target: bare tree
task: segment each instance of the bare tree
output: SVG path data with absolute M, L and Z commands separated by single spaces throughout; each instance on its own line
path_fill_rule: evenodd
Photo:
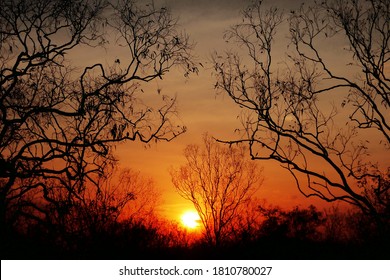
M 102 203 L 104 208 L 112 208 L 116 211 L 115 220 L 136 219 L 134 220 L 145 219 L 154 215 L 157 206 L 161 195 L 156 188 L 155 183 L 152 178 L 144 176 L 141 172 L 126 168 L 124 169 L 116 167 L 113 172 L 111 172 L 102 178 L 100 185 L 103 185 L 97 192 L 95 188 L 91 188 L 92 193 L 88 195 L 90 196 L 89 200 L 94 200 L 94 197 L 101 197 Z M 100 189 L 106 190 L 101 192 Z
M 97 177 L 97 185 L 90 183 L 86 183 L 85 190 L 82 194 L 82 199 L 71 196 L 61 187 L 57 188 L 54 184 L 50 189 L 51 195 L 57 204 L 41 201 L 40 207 L 45 213 L 41 220 L 49 225 L 51 229 L 51 234 L 57 234 L 58 239 L 67 239 L 62 241 L 66 247 L 75 242 L 76 236 L 82 240 L 94 238 L 100 234 L 105 234 L 114 230 L 122 222 L 142 223 L 153 217 L 159 195 L 152 180 L 133 170 L 129 169 L 120 169 L 115 166 L 111 166 L 109 172 L 103 176 Z M 39 213 L 33 213 L 35 217 Z
M 248 142 L 252 159 L 277 161 L 292 174 L 300 191 L 307 197 L 315 196 L 327 201 L 344 201 L 358 207 L 366 213 L 378 216 L 383 208 L 377 204 L 367 192 L 381 194 L 388 197 L 389 188 L 381 181 L 388 166 L 381 166 L 369 158 L 372 146 L 387 154 L 389 150 L 389 130 L 390 82 L 388 75 L 390 52 L 390 2 L 381 0 L 359 1 L 334 1 L 330 0 L 301 7 L 286 14 L 278 8 L 265 8 L 262 1 L 257 1 L 244 10 L 242 23 L 232 26 L 225 34 L 226 39 L 240 45 L 247 54 L 228 52 L 226 56 L 214 55 L 214 64 L 217 75 L 216 89 L 229 95 L 233 101 L 243 108 L 241 137 L 228 143 Z M 341 41 L 348 46 L 333 55 L 343 54 L 339 60 L 350 58 L 342 74 L 335 68 L 327 55 L 328 46 Z M 275 39 L 277 32 L 284 29 L 290 34 L 284 65 L 275 56 Z M 367 132 L 372 133 L 378 141 L 371 143 L 366 138 Z M 341 103 L 327 101 L 337 95 Z M 362 184 L 366 180 L 370 180 L 371 184 Z
M 229 232 L 235 220 L 251 198 L 258 188 L 262 181 L 262 170 L 257 167 L 256 164 L 245 158 L 245 149 L 241 147 L 226 147 L 216 142 L 210 137 L 206 135 L 204 138 L 204 146 L 191 145 L 187 146 L 184 152 L 186 163 L 176 170 L 171 170 L 172 181 L 179 194 L 186 199 L 192 202 L 200 217 L 202 223 L 205 229 L 205 235 L 208 242 L 217 246 L 228 238 Z
M 2 229 L 5 222 L 8 206 L 15 203 L 24 208 L 29 207 L 39 212 L 44 210 L 27 197 L 35 196 L 52 203 L 59 203 L 51 195 L 50 188 L 54 185 L 63 189 L 70 196 L 81 199 L 88 181 L 99 187 L 92 174 L 103 174 L 106 166 L 114 159 L 111 151 L 112 146 L 121 141 L 141 141 L 147 143 L 153 140 L 171 140 L 185 131 L 185 127 L 175 124 L 175 99 L 156 94 L 157 99 L 161 99 L 157 106 L 148 105 L 142 101 L 143 84 L 162 77 L 174 66 L 183 67 L 185 74 L 196 71 L 190 53 L 192 46 L 187 35 L 177 30 L 177 22 L 166 8 L 158 8 L 151 4 L 144 4 L 133 1 L 77 0 L 73 1 L 61 0 L 6 0 L 1 2 L 0 19 L 0 140 L 0 220 Z M 114 47 L 125 53 L 123 57 L 117 58 L 110 63 L 103 63 L 99 57 L 92 65 L 82 66 L 75 59 L 78 53 L 100 48 L 108 50 Z M 109 44 L 108 39 L 115 41 L 115 45 Z

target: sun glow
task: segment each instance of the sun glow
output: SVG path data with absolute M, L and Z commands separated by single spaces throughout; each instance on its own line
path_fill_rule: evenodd
M 190 229 L 195 229 L 199 227 L 200 225 L 200 218 L 197 212 L 192 210 L 188 210 L 190 211 L 186 211 L 181 217 L 182 224 L 186 227 Z

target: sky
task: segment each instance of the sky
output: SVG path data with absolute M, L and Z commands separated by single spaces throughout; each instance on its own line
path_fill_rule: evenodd
M 170 142 L 161 142 L 147 146 L 137 142 L 129 142 L 117 145 L 115 152 L 121 167 L 134 169 L 140 171 L 146 176 L 152 177 L 161 195 L 162 204 L 158 208 L 159 213 L 167 218 L 179 221 L 184 211 L 194 208 L 190 202 L 186 201 L 177 194 L 172 183 L 168 170 L 172 167 L 176 168 L 185 162 L 183 151 L 188 144 L 200 144 L 203 134 L 207 133 L 216 138 L 224 140 L 236 139 L 235 129 L 242 127 L 238 119 L 240 111 L 227 96 L 217 93 L 214 88 L 216 80 L 212 73 L 210 59 L 213 52 L 223 52 L 231 49 L 233 45 L 227 45 L 222 35 L 231 25 L 241 22 L 241 11 L 252 1 L 218 0 L 155 0 L 156 7 L 165 6 L 170 8 L 174 17 L 179 19 L 179 28 L 185 31 L 196 45 L 193 53 L 204 67 L 199 67 L 199 74 L 185 78 L 182 72 L 175 70 L 170 71 L 163 79 L 154 80 L 143 86 L 145 93 L 144 99 L 149 101 L 156 97 L 157 88 L 164 94 L 176 97 L 180 124 L 187 126 L 187 132 Z M 290 173 L 274 162 L 257 162 L 264 170 L 264 182 L 257 194 L 260 200 L 265 200 L 268 204 L 290 208 L 296 206 L 306 207 L 312 203 L 319 208 L 332 206 L 317 198 L 304 198 L 297 188 Z M 346 57 L 336 55 L 343 49 L 345 43 L 337 40 L 324 48 L 329 63 L 336 65 L 342 65 L 345 61 Z M 277 34 L 275 48 L 276 58 L 283 62 L 286 56 L 287 34 L 288 28 Z M 276 0 L 265 2 L 276 6 L 287 12 L 300 6 L 301 1 Z M 81 59 L 86 60 L 107 59 L 108 55 L 104 50 L 98 50 L 102 53 L 84 52 Z M 337 97 L 330 95 L 329 105 Z M 138 1 L 142 4 L 146 4 L 150 1 Z M 335 68 L 343 72 L 343 67 Z M 110 53 L 111 56 L 120 55 Z
M 159 212 L 169 219 L 179 219 L 184 210 L 193 208 L 190 202 L 186 201 L 177 194 L 174 188 L 168 171 L 170 167 L 177 167 L 184 163 L 183 151 L 186 145 L 200 143 L 204 133 L 208 133 L 213 136 L 220 139 L 235 139 L 234 129 L 241 127 L 237 117 L 240 113 L 239 108 L 227 97 L 217 93 L 214 89 L 215 79 L 209 69 L 211 54 L 215 51 L 223 51 L 230 48 L 223 39 L 223 32 L 232 25 L 241 21 L 241 10 L 248 5 L 251 1 L 175 0 L 156 1 L 156 5 L 164 4 L 170 8 L 174 16 L 179 18 L 179 26 L 190 35 L 191 40 L 196 43 L 194 53 L 205 68 L 200 67 L 199 75 L 192 75 L 188 79 L 184 78 L 182 73 L 174 71 L 165 76 L 163 80 L 153 81 L 148 85 L 152 88 L 159 87 L 164 94 L 177 96 L 179 117 L 189 131 L 168 143 L 162 142 L 148 146 L 135 142 L 122 144 L 117 147 L 116 152 L 121 166 L 139 170 L 145 175 L 154 178 L 157 188 L 162 192 L 162 204 L 159 208 Z M 258 162 L 264 169 L 265 180 L 257 195 L 261 199 L 270 204 L 291 207 L 298 205 L 305 206 L 312 204 L 319 205 L 323 202 L 316 199 L 304 200 L 295 186 L 290 174 L 276 163 L 270 162 Z M 284 9 L 289 9 L 299 1 L 275 1 Z

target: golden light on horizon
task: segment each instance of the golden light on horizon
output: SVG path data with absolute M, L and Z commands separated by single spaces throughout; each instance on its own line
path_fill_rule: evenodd
M 199 227 L 200 225 L 200 218 L 197 212 L 193 210 L 188 210 L 183 213 L 181 217 L 181 221 L 184 226 L 189 229 L 195 229 Z

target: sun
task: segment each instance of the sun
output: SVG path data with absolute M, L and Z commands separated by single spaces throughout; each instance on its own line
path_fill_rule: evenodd
M 193 210 L 189 210 L 189 211 L 184 212 L 182 216 L 181 215 L 181 220 L 184 226 L 190 229 L 195 229 L 200 226 L 200 218 L 197 212 Z

